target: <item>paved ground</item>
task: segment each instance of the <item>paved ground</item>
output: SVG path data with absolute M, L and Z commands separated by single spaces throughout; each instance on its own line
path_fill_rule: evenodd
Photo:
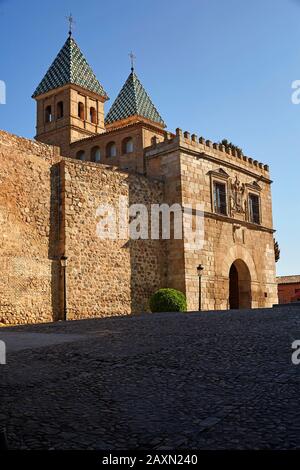
M 157 449 L 192 448 L 196 449 L 261 448 L 283 449 L 300 448 L 300 367 L 291 364 L 292 342 L 300 337 L 300 307 L 257 311 L 145 315 L 133 318 L 115 318 L 0 329 L 0 338 L 8 342 L 7 365 L 0 365 L 0 422 L 6 422 L 10 448 L 17 449 Z

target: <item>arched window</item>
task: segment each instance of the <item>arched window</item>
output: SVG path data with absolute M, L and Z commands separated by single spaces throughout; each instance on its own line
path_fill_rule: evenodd
M 96 109 L 94 107 L 90 107 L 90 119 L 91 123 L 96 124 L 97 124 L 97 116 Z
M 134 150 L 133 140 L 132 137 L 128 137 L 124 139 L 122 143 L 122 153 L 125 154 L 132 153 Z
M 100 149 L 98 146 L 96 146 L 92 148 L 91 153 L 91 161 L 94 162 L 100 162 L 101 158 L 101 154 Z
M 117 153 L 116 146 L 115 142 L 110 142 L 107 144 L 106 151 L 106 156 L 109 157 L 116 157 Z
M 52 109 L 50 105 L 48 105 L 45 109 L 45 122 L 48 123 L 52 122 L 53 118 L 52 113 Z
M 63 117 L 64 113 L 63 102 L 61 101 L 60 100 L 57 104 L 57 119 L 59 119 Z
M 84 120 L 85 116 L 84 115 L 84 104 L 81 102 L 79 102 L 78 105 L 78 117 L 83 120 Z
M 82 150 L 81 150 L 77 152 L 76 157 L 78 160 L 85 161 L 85 152 Z

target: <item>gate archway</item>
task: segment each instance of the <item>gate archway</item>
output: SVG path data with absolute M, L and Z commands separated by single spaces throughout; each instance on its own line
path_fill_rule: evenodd
M 251 308 L 252 295 L 251 294 L 251 277 L 250 272 L 248 267 L 244 261 L 239 259 L 232 263 L 229 273 L 229 309 L 236 309 Z

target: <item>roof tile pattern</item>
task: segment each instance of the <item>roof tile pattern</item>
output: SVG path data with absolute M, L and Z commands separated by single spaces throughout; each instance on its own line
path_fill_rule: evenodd
M 73 37 L 69 36 L 65 43 L 44 77 L 36 89 L 32 96 L 33 98 L 52 90 L 68 84 L 74 84 L 80 86 L 85 89 L 107 98 L 108 97 L 101 84 L 100 84 Z
M 108 124 L 125 119 L 129 117 L 137 115 L 159 124 L 165 127 L 165 123 L 158 112 L 134 71 L 132 71 L 106 116 L 105 123 Z

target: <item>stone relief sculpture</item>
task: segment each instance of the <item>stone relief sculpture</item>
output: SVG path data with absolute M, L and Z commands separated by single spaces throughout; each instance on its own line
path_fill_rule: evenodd
M 237 176 L 236 175 L 235 181 L 230 181 L 230 203 L 231 213 L 234 214 L 234 213 L 245 214 L 246 212 L 246 201 L 244 200 L 245 188 L 246 190 L 245 184 L 240 182 Z

